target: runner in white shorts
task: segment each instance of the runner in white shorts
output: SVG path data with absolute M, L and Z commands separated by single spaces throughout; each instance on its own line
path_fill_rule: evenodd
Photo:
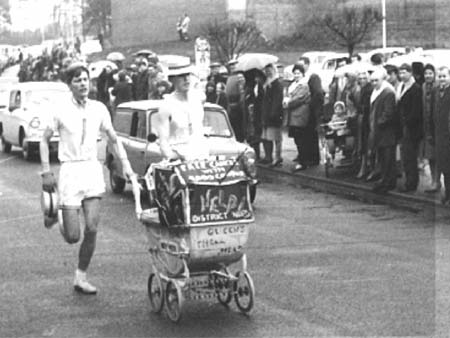
M 88 99 L 89 87 L 89 71 L 82 63 L 74 63 L 67 69 L 66 76 L 67 83 L 73 93 L 72 97 L 63 110 L 54 112 L 54 126 L 48 126 L 40 143 L 40 151 L 42 167 L 43 190 L 51 192 L 58 187 L 60 209 L 62 209 L 62 233 L 66 241 L 71 244 L 78 242 L 81 236 L 80 224 L 79 219 L 81 210 L 83 210 L 85 225 L 84 236 L 80 247 L 78 267 L 75 272 L 74 287 L 76 291 L 87 294 L 95 294 L 98 290 L 86 280 L 86 272 L 94 252 L 96 243 L 97 228 L 99 221 L 100 199 L 105 190 L 104 179 L 101 165 L 97 158 L 97 140 L 101 131 L 105 133 L 116 155 L 121 161 L 125 176 L 130 177 L 133 173 L 125 152 L 112 126 L 110 115 L 104 104 L 100 102 Z M 58 131 L 60 136 L 58 155 L 61 165 L 58 185 L 50 169 L 49 158 L 49 141 L 53 134 L 54 130 Z

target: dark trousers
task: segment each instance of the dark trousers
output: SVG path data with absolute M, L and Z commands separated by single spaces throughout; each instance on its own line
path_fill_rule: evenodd
M 397 179 L 396 170 L 395 152 L 396 146 L 390 146 L 386 147 L 379 147 L 377 150 L 378 157 L 381 174 L 381 178 L 380 185 L 387 188 L 391 189 L 395 188 Z
M 446 200 L 450 200 L 450 173 L 445 173 L 443 174 L 444 178 L 444 181 L 445 195 L 444 199 Z M 440 178 L 441 177 L 438 177 L 438 181 Z
M 419 146 L 420 140 L 413 139 L 408 133 L 404 133 L 401 145 L 401 157 L 406 180 L 405 181 L 405 188 L 414 190 L 418 188 L 417 187 L 419 182 L 418 157 Z

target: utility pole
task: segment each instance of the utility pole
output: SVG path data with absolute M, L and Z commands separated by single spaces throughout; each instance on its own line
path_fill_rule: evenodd
M 382 0 L 382 40 L 383 48 L 385 48 L 387 47 L 387 43 L 386 20 L 386 0 Z

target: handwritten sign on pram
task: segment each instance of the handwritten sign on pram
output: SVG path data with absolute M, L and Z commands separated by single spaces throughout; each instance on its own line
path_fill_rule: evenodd
M 247 192 L 248 187 L 246 181 L 219 186 L 215 185 L 197 185 L 190 188 L 190 216 L 191 224 L 225 222 L 250 221 L 253 219 L 253 215 Z
M 253 212 L 249 197 L 248 187 L 249 181 L 240 163 L 235 163 L 235 159 L 215 161 L 207 160 L 181 163 L 164 167 L 155 167 L 153 172 L 155 183 L 156 196 L 164 223 L 169 226 L 180 225 L 187 225 L 236 222 L 253 222 Z
M 244 171 L 240 162 L 236 162 L 235 159 L 227 159 L 223 160 L 202 160 L 187 162 L 177 165 L 177 169 L 187 184 L 192 183 L 217 184 L 227 183 L 233 181 L 248 180 L 247 176 Z

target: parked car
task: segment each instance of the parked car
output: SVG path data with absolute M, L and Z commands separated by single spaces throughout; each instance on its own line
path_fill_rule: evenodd
M 158 142 L 149 142 L 149 135 L 155 135 L 154 120 L 162 102 L 158 100 L 146 100 L 144 101 L 134 101 L 120 104 L 117 109 L 116 115 L 114 119 L 114 127 L 126 151 L 133 170 L 137 174 L 140 181 L 145 183 L 144 176 L 150 164 L 160 162 L 162 158 Z M 242 153 L 242 158 L 248 172 L 253 178 L 250 190 L 252 202 L 255 198 L 257 181 L 256 177 L 255 154 L 252 148 L 236 140 L 226 112 L 223 108 L 217 105 L 206 103 L 204 107 L 204 125 L 205 139 L 210 150 L 210 155 L 225 159 L 240 156 Z M 106 163 L 110 173 L 109 177 L 112 190 L 116 193 L 120 193 L 124 191 L 127 179 L 123 176 L 120 160 L 116 159 L 111 150 L 107 146 Z
M 22 148 L 23 157 L 27 160 L 30 160 L 39 153 L 39 144 L 46 126 L 51 122 L 51 111 L 55 109 L 63 109 L 64 103 L 70 101 L 71 94 L 69 88 L 64 83 L 50 82 L 26 82 L 22 83 L 17 83 L 0 90 L 0 134 L 2 142 L 2 151 L 6 153 L 10 153 L 12 145 Z M 50 141 L 50 149 L 51 153 L 56 153 L 58 146 L 59 136 L 56 132 Z

